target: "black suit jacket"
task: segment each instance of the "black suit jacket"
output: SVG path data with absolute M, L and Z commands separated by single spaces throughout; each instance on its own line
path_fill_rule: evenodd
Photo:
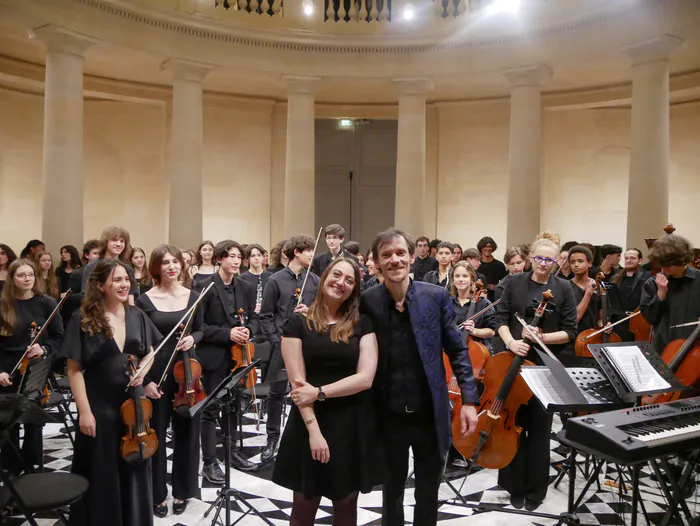
M 620 293 L 620 298 L 623 304 L 625 311 L 631 312 L 640 306 L 642 293 L 644 284 L 651 275 L 651 273 L 640 267 L 636 271 L 634 276 L 630 294 L 626 296 Z M 623 268 L 611 281 L 619 288 L 619 284 L 626 271 Z
M 204 319 L 203 336 L 197 348 L 197 356 L 205 370 L 215 370 L 222 366 L 233 344 L 230 338 L 231 327 L 240 326 L 240 321 L 236 314 L 229 312 L 224 285 L 220 275 L 216 273 L 207 278 L 194 283 L 194 289 L 201 293 L 210 283 L 214 283 L 213 289 L 209 291 L 202 301 L 202 306 Z M 251 334 L 255 334 L 254 330 L 259 323 L 258 315 L 255 311 L 256 303 L 256 288 L 249 283 L 236 276 L 233 281 L 237 310 L 242 308 L 245 312 L 246 326 L 251 330 Z
M 326 269 L 330 264 L 332 260 L 330 251 L 314 257 L 311 268 L 311 272 L 315 274 L 320 277 Z M 338 255 L 352 260 L 359 265 L 358 259 L 353 255 L 349 253 L 344 250 L 341 250 Z

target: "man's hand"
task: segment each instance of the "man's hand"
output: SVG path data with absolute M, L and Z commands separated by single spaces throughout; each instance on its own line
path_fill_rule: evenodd
M 461 430 L 462 436 L 466 436 L 470 435 L 475 432 L 477 425 L 478 420 L 475 406 L 468 404 L 464 404 L 461 409 L 460 416 L 461 426 Z
M 5 372 L 1 372 L 3 373 L 0 373 L 0 386 L 4 387 L 11 386 L 12 382 L 9 374 Z
M 655 280 L 657 287 L 657 295 L 660 300 L 665 300 L 668 292 L 668 287 L 669 281 L 666 275 L 662 273 L 655 274 Z
M 244 327 L 232 327 L 230 334 L 230 339 L 234 342 L 241 345 L 246 343 L 249 339 L 249 330 Z
M 589 278 L 586 284 L 584 291 L 586 296 L 592 296 L 596 289 L 597 284 L 595 280 L 591 278 Z

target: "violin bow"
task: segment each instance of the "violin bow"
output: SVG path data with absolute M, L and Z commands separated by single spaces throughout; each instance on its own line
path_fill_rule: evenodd
M 149 365 L 155 358 L 158 353 L 190 314 L 195 310 L 208 291 L 213 287 L 214 283 L 212 282 L 203 290 L 199 297 L 191 307 L 186 312 L 165 338 L 161 342 L 151 356 L 147 359 L 143 365 L 139 364 L 141 369 Z M 132 387 L 133 382 L 137 375 L 129 383 L 125 391 Z
M 700 325 L 700 320 L 699 320 L 697 321 L 696 321 L 680 324 L 669 327 L 671 328 L 679 328 L 693 326 Z
M 559 361 L 549 348 L 542 341 L 536 334 L 529 330 L 528 325 L 516 311 L 515 316 L 516 318 L 523 327 L 527 333 L 527 336 L 533 339 L 538 345 L 542 347 L 549 356 L 553 359 L 559 362 Z
M 641 311 L 637 310 L 633 312 L 633 313 L 626 317 L 608 325 L 592 333 L 581 340 L 584 341 L 592 338 L 600 334 L 609 330 L 613 327 L 624 322 L 633 318 L 641 313 Z M 695 322 L 696 325 L 700 322 Z
M 295 308 L 301 304 L 306 283 L 307 283 L 308 276 L 310 272 L 310 268 L 313 263 L 313 259 L 314 259 L 318 244 L 323 231 L 323 226 L 319 230 L 315 243 L 309 266 L 306 270 L 306 274 L 300 290 L 299 297 Z
M 193 306 L 196 307 L 192 311 L 183 328 L 166 367 L 160 380 L 157 385 L 159 390 L 162 384 L 165 380 L 176 355 L 178 346 L 181 342 L 189 333 L 194 317 L 196 313 L 199 302 L 198 302 Z M 206 289 L 207 290 L 213 283 Z M 178 323 L 178 327 L 180 326 Z
M 41 337 L 63 305 L 68 297 L 72 294 L 72 289 L 68 289 L 64 297 L 60 300 L 43 325 L 32 339 L 22 356 L 10 373 L 11 378 L 19 368 L 27 355 L 31 347 L 39 341 Z

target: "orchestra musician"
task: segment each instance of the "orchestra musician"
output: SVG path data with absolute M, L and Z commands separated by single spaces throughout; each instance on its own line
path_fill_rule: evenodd
M 59 356 L 67 359 L 67 367 L 71 390 L 78 409 L 80 432 L 76 434 L 75 447 L 71 471 L 88 479 L 89 483 L 88 493 L 70 507 L 69 526 L 141 526 L 153 524 L 152 492 L 150 461 L 128 462 L 119 453 L 125 426 L 120 416 L 120 408 L 125 401 L 134 396 L 126 389 L 129 383 L 128 364 L 130 354 L 145 364 L 152 355 L 154 345 L 161 339 L 161 335 L 143 311 L 127 304 L 131 285 L 126 265 L 117 258 L 97 262 L 90 275 L 81 309 L 71 318 Z M 133 381 L 134 386 L 140 385 L 151 364 L 138 368 Z
M 193 281 L 197 281 L 209 278 L 218 271 L 214 256 L 214 245 L 211 241 L 205 240 L 199 246 L 195 254 L 195 263 L 189 267 L 188 271 L 190 276 Z
M 466 336 L 470 336 L 491 350 L 491 339 L 495 334 L 496 323 L 495 308 L 485 312 L 474 320 L 468 320 L 467 316 L 470 309 L 472 295 L 475 289 L 476 279 L 476 271 L 465 261 L 459 261 L 452 269 L 452 283 L 450 287 L 450 292 L 453 299 L 453 306 L 455 314 L 455 323 L 466 341 Z M 484 297 L 477 297 L 475 311 L 479 312 L 490 306 L 491 302 Z
M 81 276 L 82 281 L 80 290 L 85 291 L 87 288 L 87 282 L 96 264 L 101 261 L 108 260 L 117 259 L 125 264 L 127 270 L 131 288 L 129 292 L 129 297 L 128 301 L 130 305 L 134 305 L 135 299 L 138 294 L 138 284 L 135 278 L 130 259 L 132 248 L 130 244 L 130 236 L 127 230 L 118 226 L 112 226 L 105 229 L 102 233 L 98 242 L 99 258 L 90 262 L 85 266 Z
M 199 467 L 201 418 L 199 414 L 194 417 L 184 416 L 174 410 L 173 400 L 179 388 L 171 366 L 179 360 L 176 356 L 167 372 L 167 368 L 179 336 L 177 332 L 159 351 L 149 372 L 144 379 L 145 395 L 152 399 L 153 411 L 151 426 L 155 431 L 160 444 L 166 444 L 166 432 L 172 421 L 173 437 L 172 480 L 173 512 L 178 516 L 186 510 L 188 499 L 196 497 L 199 491 L 198 474 Z M 148 267 L 148 272 L 153 281 L 154 286 L 136 299 L 136 306 L 145 312 L 162 335 L 169 334 L 185 313 L 198 300 L 199 294 L 182 286 L 179 279 L 184 267 L 182 255 L 177 247 L 170 245 L 160 245 L 151 252 Z M 153 500 L 154 515 L 164 518 L 168 513 L 166 477 L 167 467 L 166 447 L 158 448 L 152 460 Z M 203 312 L 200 307 L 195 314 L 190 333 L 184 337 L 177 347 L 177 351 L 192 351 L 203 337 Z M 159 390 L 158 384 L 165 373 L 166 377 Z
M 0 293 L 1 293 L 5 284 L 7 279 L 9 266 L 13 261 L 17 259 L 15 252 L 11 249 L 8 245 L 0 243 Z
M 0 296 L 0 393 L 17 393 L 21 378 L 18 371 L 13 378 L 9 375 L 18 363 L 32 340 L 32 323 L 36 324 L 35 329 L 43 325 L 57 305 L 55 299 L 43 293 L 34 262 L 28 259 L 15 259 L 8 267 L 7 281 Z M 31 424 L 24 424 L 24 436 L 22 448 L 22 459 L 17 457 L 12 447 L 7 446 L 2 449 L 2 468 L 18 475 L 26 466 L 41 465 L 42 451 L 42 427 Z M 50 360 L 57 350 L 63 331 L 63 323 L 60 315 L 55 315 L 41 341 L 33 345 L 26 354 L 28 359 L 37 359 L 45 355 Z M 19 447 L 19 425 L 9 430 L 10 440 Z
M 352 254 L 343 249 L 343 245 L 346 235 L 344 228 L 338 224 L 331 224 L 324 229 L 325 241 L 328 247 L 329 251 L 315 256 L 311 266 L 311 272 L 320 277 L 331 262 L 335 260 L 340 255 L 343 257 L 351 259 L 358 264 L 357 258 Z
M 523 340 L 523 327 L 515 318 L 516 313 L 528 321 L 532 319 L 544 291 L 551 290 L 553 298 L 540 328 L 530 327 L 555 354 L 563 351 L 577 337 L 576 302 L 572 289 L 566 280 L 555 277 L 552 272 L 557 263 L 560 247 L 549 235 L 538 239 L 531 245 L 529 257 L 533 270 L 512 276 L 506 283 L 497 311 L 498 333 L 507 349 L 538 364 L 542 363 L 535 351 Z M 528 405 L 518 412 L 518 424 L 523 427 L 518 451 L 511 464 L 499 471 L 498 484 L 511 494 L 511 504 L 518 509 L 524 507 L 530 511 L 535 510 L 545 498 L 549 482 L 551 415 L 547 413 L 536 398 L 532 397 Z
M 440 286 L 449 290 L 452 271 L 452 266 L 453 248 L 452 244 L 444 241 L 442 241 L 437 246 L 436 258 L 438 262 L 438 266 L 437 270 L 428 272 L 424 277 L 423 281 L 429 283 Z
M 215 245 L 214 256 L 219 269 L 208 278 L 195 281 L 195 290 L 203 291 L 210 283 L 214 283 L 213 289 L 203 298 L 201 306 L 204 324 L 203 335 L 197 349 L 197 357 L 202 366 L 205 392 L 210 393 L 226 378 L 235 365 L 232 355 L 231 349 L 234 344 L 244 344 L 250 340 L 251 332 L 249 326 L 241 326 L 237 311 L 242 308 L 249 325 L 256 322 L 257 314 L 255 310 L 256 288 L 237 276 L 242 262 L 243 250 L 238 241 L 226 240 Z M 212 404 L 203 411 L 201 429 L 203 476 L 211 483 L 221 485 L 225 483 L 225 477 L 219 465 L 216 450 L 216 421 L 222 422 L 220 408 Z M 231 417 L 229 431 L 232 441 L 230 460 L 231 466 L 241 471 L 257 471 L 258 465 L 252 462 L 238 449 L 235 430 L 235 419 Z
M 624 256 L 624 268 L 614 275 L 611 281 L 617 288 L 624 312 L 628 313 L 636 310 L 640 306 L 642 293 L 644 285 L 651 276 L 649 272 L 641 268 L 642 252 L 638 249 L 632 248 L 625 251 Z M 629 329 L 630 324 L 629 320 L 616 326 L 615 331 L 623 341 L 634 341 L 635 336 Z

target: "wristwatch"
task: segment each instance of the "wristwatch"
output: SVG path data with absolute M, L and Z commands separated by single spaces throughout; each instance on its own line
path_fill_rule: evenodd
M 318 391 L 317 400 L 320 401 L 325 401 L 326 397 L 326 392 L 325 394 L 321 386 L 319 386 L 318 389 L 319 393 Z

